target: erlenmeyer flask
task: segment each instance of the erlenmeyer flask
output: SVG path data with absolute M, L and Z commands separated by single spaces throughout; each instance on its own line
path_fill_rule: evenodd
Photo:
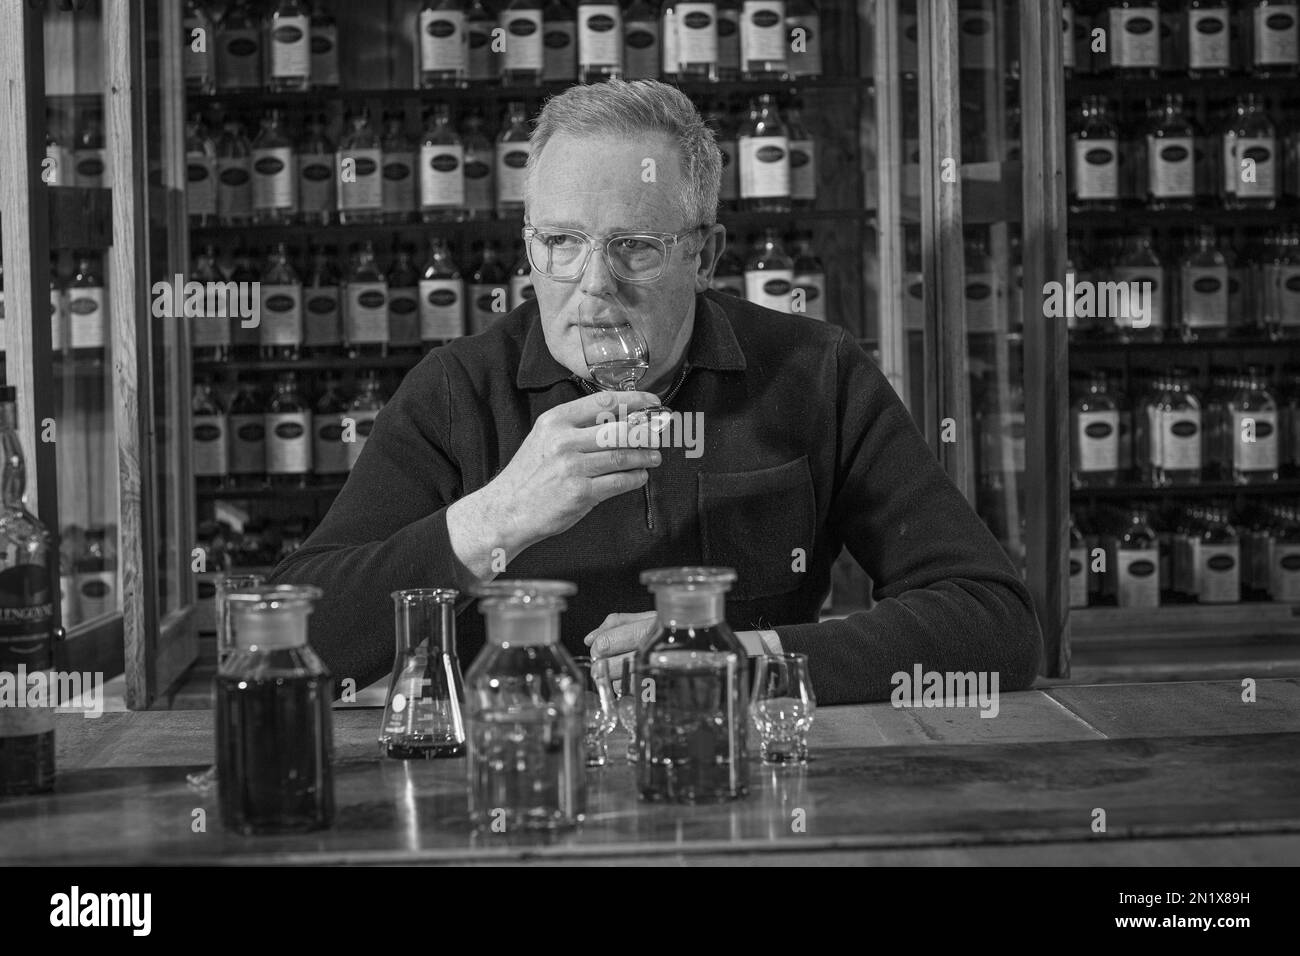
M 458 757 L 466 753 L 466 734 L 463 717 L 464 687 L 455 644 L 455 604 L 459 592 L 451 589 L 409 589 L 392 592 L 395 607 L 396 657 L 379 738 L 382 754 L 396 759 Z

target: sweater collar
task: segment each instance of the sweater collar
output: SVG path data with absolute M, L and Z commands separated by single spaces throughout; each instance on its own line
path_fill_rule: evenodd
M 687 366 L 694 368 L 705 368 L 720 371 L 742 371 L 746 369 L 746 361 L 726 312 L 721 305 L 701 293 L 696 295 L 694 326 L 687 352 Z M 522 389 L 549 387 L 557 382 L 575 377 L 572 373 L 555 359 L 547 345 L 535 299 L 530 310 L 530 317 L 516 377 L 516 385 Z

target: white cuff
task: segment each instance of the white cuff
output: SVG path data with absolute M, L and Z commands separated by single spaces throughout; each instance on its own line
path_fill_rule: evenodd
M 768 654 L 779 654 L 783 653 L 778 633 L 772 630 L 763 630 L 759 631 L 743 631 L 736 634 L 749 656 L 762 656 Z

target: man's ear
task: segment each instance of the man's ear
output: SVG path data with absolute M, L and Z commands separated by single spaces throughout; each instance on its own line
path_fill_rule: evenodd
M 726 246 L 726 227 L 719 223 L 710 227 L 699 253 L 699 259 L 695 279 L 695 289 L 698 294 L 708 290 L 717 264 Z

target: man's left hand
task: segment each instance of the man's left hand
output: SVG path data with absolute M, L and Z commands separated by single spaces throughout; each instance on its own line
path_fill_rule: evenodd
M 656 630 L 656 611 L 630 613 L 610 613 L 598 628 L 585 637 L 585 643 L 590 647 L 592 659 L 609 658 L 635 651 L 645 639 Z

